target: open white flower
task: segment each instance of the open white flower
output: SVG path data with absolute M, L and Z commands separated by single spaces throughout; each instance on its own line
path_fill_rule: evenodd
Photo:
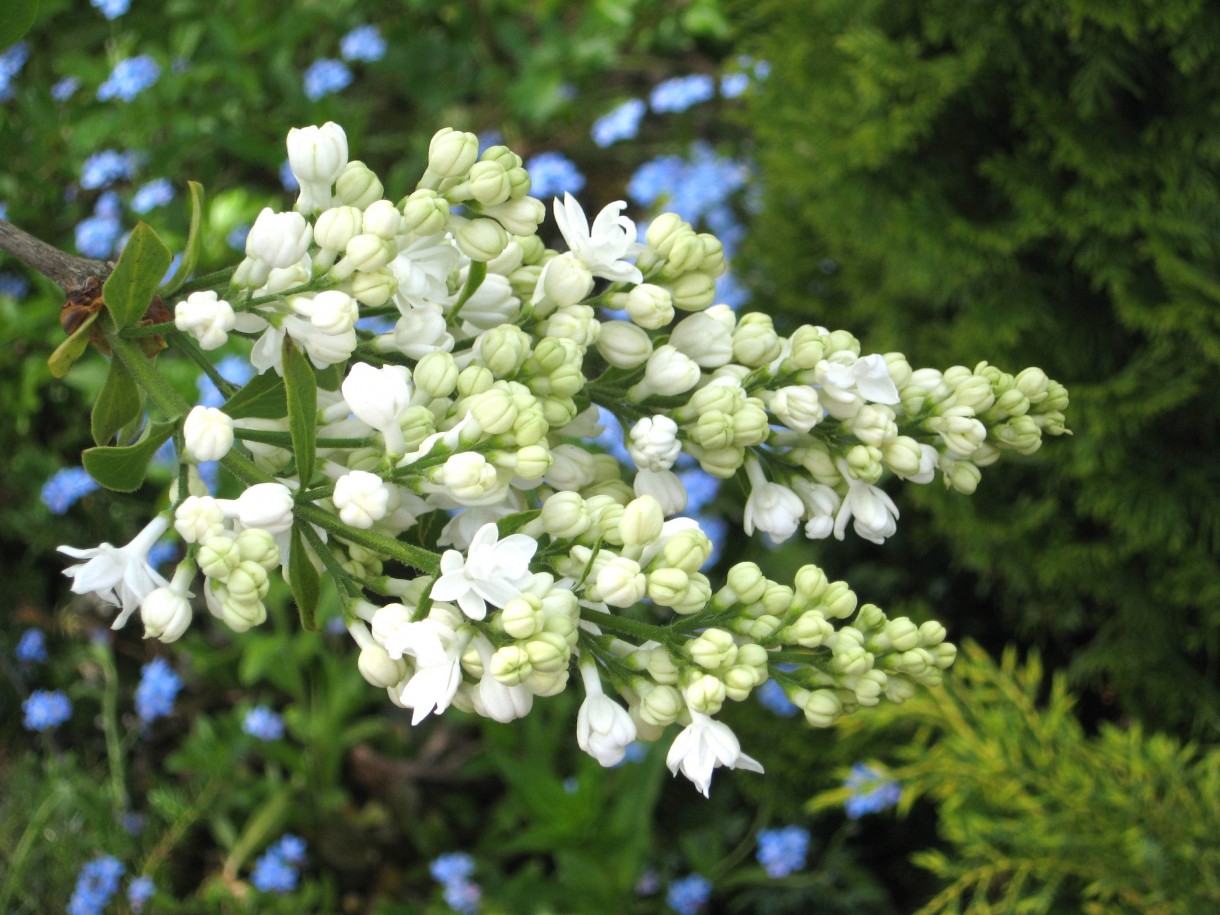
M 441 714 L 448 708 L 462 680 L 461 657 L 474 634 L 467 629 L 453 630 L 430 618 L 404 627 L 403 632 L 411 643 L 404 653 L 412 653 L 416 661 L 416 672 L 402 685 L 397 697 L 400 704 L 413 709 L 412 724 L 417 725 L 431 713 Z M 387 650 L 392 658 L 395 652 L 388 643 Z
M 413 391 L 410 381 L 410 372 L 405 366 L 387 365 L 377 369 L 366 363 L 355 363 L 350 369 L 341 387 L 344 399 L 356 417 L 383 434 L 388 454 L 399 455 L 404 449 L 404 442 L 399 422 L 404 412 L 408 409 Z
M 745 467 L 751 486 L 751 492 L 744 509 L 743 526 L 746 535 L 753 535 L 755 528 L 772 536 L 778 543 L 787 540 L 795 533 L 805 513 L 805 506 L 800 497 L 790 488 L 784 485 L 767 481 L 756 458 L 748 458 Z
M 528 587 L 532 580 L 528 565 L 538 547 L 537 540 L 523 534 L 514 534 L 500 541 L 495 523 L 487 523 L 476 533 L 465 557 L 457 550 L 447 550 L 442 556 L 440 565 L 441 575 L 433 585 L 430 594 L 434 600 L 455 601 L 465 615 L 474 620 L 485 619 L 488 603 L 501 608 Z
M 845 462 L 838 461 L 839 470 L 850 487 L 835 519 L 834 537 L 843 541 L 848 521 L 854 518 L 854 529 L 857 535 L 876 544 L 881 544 L 896 532 L 896 521 L 899 516 L 899 510 L 888 494 L 879 488 L 854 479 L 850 476 Z
M 569 248 L 594 275 L 617 282 L 641 283 L 643 279 L 641 271 L 623 258 L 634 255 L 640 250 L 634 221 L 620 214 L 626 207 L 625 201 L 616 201 L 607 205 L 596 217 L 591 228 L 579 202 L 569 194 L 565 194 L 562 203 L 556 198 L 553 208 L 558 226 Z
M 579 710 L 577 721 L 577 741 L 580 748 L 593 757 L 604 767 L 614 766 L 623 760 L 628 745 L 637 738 L 637 729 L 626 709 L 605 695 L 595 664 L 589 660 L 580 664 L 580 670 L 586 691 L 586 697 Z
M 73 580 L 71 590 L 77 594 L 95 593 L 102 601 L 121 608 L 112 625 L 114 629 L 120 628 L 151 592 L 169 583 L 148 562 L 148 552 L 169 526 L 168 518 L 159 514 L 131 541 L 119 549 L 106 542 L 92 549 L 80 549 L 68 546 L 57 547 L 59 551 L 73 558 L 87 560 L 64 570 L 64 574 Z
M 710 796 L 710 785 L 714 769 L 721 766 L 763 773 L 763 767 L 758 761 L 741 752 L 740 743 L 729 727 L 697 711 L 690 710 L 692 721 L 675 739 L 667 756 L 667 765 L 674 776 L 680 770 L 706 797 Z

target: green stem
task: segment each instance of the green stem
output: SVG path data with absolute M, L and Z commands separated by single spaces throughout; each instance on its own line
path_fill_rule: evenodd
M 355 587 L 348 573 L 340 566 L 331 550 L 327 546 L 312 526 L 304 525 L 302 529 L 305 539 L 333 577 L 340 590 L 341 602 L 346 603 L 342 600 L 344 592 L 349 598 L 360 596 L 359 588 Z
M 168 856 L 178 842 L 211 805 L 222 784 L 222 779 L 217 775 L 213 775 L 205 786 L 199 796 L 183 816 L 176 820 L 145 859 L 140 869 L 141 874 L 151 876 Z
M 597 624 L 602 629 L 634 637 L 643 641 L 657 641 L 669 647 L 676 644 L 673 632 L 666 627 L 656 626 L 632 619 L 581 607 L 581 619 Z
M 54 787 L 53 792 L 41 803 L 32 816 L 17 845 L 8 859 L 6 866 L 7 873 L 3 886 L 0 890 L 0 912 L 10 912 L 10 901 L 16 886 L 22 875 L 22 866 L 34 843 L 41 832 L 46 821 L 54 811 L 56 807 L 68 797 L 69 793 L 63 784 L 59 784 Z
M 167 335 L 172 339 L 173 345 L 185 353 L 208 377 L 227 400 L 238 388 L 223 377 L 191 337 L 181 332 L 176 330 Z
M 254 430 L 235 427 L 234 432 L 235 437 L 240 440 L 282 447 L 290 449 L 292 445 L 291 434 L 287 432 L 279 432 L 271 430 Z M 316 443 L 318 448 L 359 448 L 375 444 L 376 439 L 372 437 L 356 438 L 330 438 L 322 437 L 317 439 Z
M 427 574 L 434 575 L 439 571 L 440 556 L 432 551 L 406 543 L 374 531 L 354 528 L 344 523 L 334 515 L 316 506 L 298 503 L 294 510 L 295 515 L 303 520 L 322 528 L 344 540 L 380 553 Z
M 325 289 L 334 285 L 334 280 L 325 275 L 300 286 L 284 290 L 278 293 L 252 298 L 243 304 L 242 309 L 243 311 L 258 305 L 272 303 L 292 296 Z
M 124 338 L 131 339 L 152 336 L 167 334 L 176 330 L 176 323 L 172 321 L 152 324 L 131 326 L 123 329 L 122 334 Z
M 473 261 L 469 269 L 467 282 L 453 310 L 448 317 L 448 322 L 454 322 L 462 308 L 482 284 L 486 276 L 487 267 L 485 262 Z
M 229 280 L 235 272 L 236 267 L 228 267 L 196 278 L 181 286 L 176 292 L 176 296 L 186 296 L 191 292 L 203 289 L 207 289 Z
M 103 646 L 100 651 L 104 682 L 102 701 L 102 721 L 107 752 L 116 822 L 120 820 L 128 808 L 128 798 L 126 790 L 121 740 L 118 733 L 117 710 L 118 677 L 112 654 L 108 646 Z
M 107 332 L 107 340 L 115 357 L 121 361 L 148 395 L 150 400 L 168 417 L 173 418 L 184 416 L 190 409 L 190 405 L 153 367 L 151 362 L 139 347 L 115 333 Z

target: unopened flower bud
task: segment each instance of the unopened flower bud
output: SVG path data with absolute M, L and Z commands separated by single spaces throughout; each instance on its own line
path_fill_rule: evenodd
M 625 297 L 623 306 L 633 321 L 639 326 L 649 330 L 656 330 L 666 325 L 673 319 L 674 309 L 670 292 L 662 287 L 652 284 L 644 283 L 633 288 Z
M 384 648 L 374 643 L 362 649 L 358 657 L 358 670 L 369 685 L 380 688 L 389 688 L 401 682 L 407 676 L 407 666 L 404 660 L 391 658 Z
M 183 431 L 187 456 L 194 462 L 218 460 L 228 452 L 234 441 L 233 420 L 219 409 L 200 406 L 196 406 L 190 412 L 184 422 Z
M 718 678 L 710 674 L 704 674 L 696 678 L 683 690 L 683 694 L 690 709 L 709 715 L 713 715 L 720 711 L 726 696 L 725 684 Z
M 178 330 L 190 333 L 197 341 L 202 350 L 215 350 L 227 341 L 229 332 L 235 328 L 236 316 L 231 306 L 227 301 L 219 299 L 215 291 L 202 290 L 189 294 L 186 300 L 178 302 L 175 308 L 175 324 Z
M 273 534 L 283 533 L 291 527 L 293 519 L 293 509 L 294 505 L 292 493 L 287 487 L 279 483 L 262 483 L 248 487 L 236 501 L 238 519 L 243 527 L 261 529 Z
M 308 249 L 312 238 L 311 226 L 299 212 L 276 213 L 269 208 L 263 208 L 247 236 L 245 248 L 248 257 L 256 258 L 269 268 L 287 268 L 300 261 Z
M 489 673 L 499 682 L 507 686 L 517 686 L 526 681 L 534 671 L 529 653 L 526 648 L 520 645 L 506 645 L 497 650 L 492 656 L 489 667 Z
M 223 529 L 224 515 L 215 499 L 208 496 L 188 496 L 175 511 L 174 527 L 183 540 L 189 543 L 200 543 L 217 534 Z
M 478 159 L 479 151 L 478 137 L 474 133 L 463 132 L 446 127 L 439 129 L 430 142 L 428 156 L 428 170 L 443 178 L 456 178 L 467 174 Z
M 808 694 L 802 705 L 807 720 L 810 725 L 817 727 L 830 727 L 842 713 L 842 702 L 834 692 L 824 689 L 818 689 Z
M 646 593 L 647 583 L 638 563 L 625 557 L 615 557 L 605 564 L 597 574 L 596 585 L 599 596 L 607 604 L 614 607 L 629 607 L 643 599 Z
M 472 260 L 483 262 L 490 261 L 503 252 L 508 242 L 508 235 L 502 226 L 493 219 L 485 218 L 461 219 L 454 234 L 454 239 L 460 251 Z
M 617 368 L 632 369 L 644 364 L 652 353 L 652 343 L 647 333 L 641 328 L 629 322 L 623 321 L 603 322 L 596 344 L 598 351 L 606 361 Z
M 314 224 L 314 241 L 320 248 L 336 252 L 344 251 L 351 239 L 362 233 L 362 211 L 355 206 L 338 206 L 326 210 L 317 217 Z
M 361 210 L 383 197 L 383 185 L 374 172 L 361 161 L 357 160 L 348 163 L 335 182 L 334 204 L 352 206 Z

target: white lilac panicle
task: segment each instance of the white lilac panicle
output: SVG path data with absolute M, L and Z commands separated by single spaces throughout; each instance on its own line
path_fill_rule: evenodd
M 675 739 L 667 756 L 667 765 L 674 776 L 680 770 L 700 791 L 706 797 L 710 796 L 710 787 L 714 769 L 721 766 L 763 773 L 763 767 L 758 761 L 741 752 L 740 743 L 729 727 L 695 710 L 690 710 L 691 722 Z
M 166 586 L 167 582 L 148 562 L 148 553 L 170 525 L 167 516 L 158 515 L 129 543 L 119 549 L 106 542 L 89 550 L 60 545 L 58 550 L 73 558 L 87 560 L 64 570 L 64 574 L 72 579 L 71 591 L 79 595 L 94 593 L 102 600 L 121 609 L 111 627 L 116 629 L 121 628 L 149 594 L 158 587 Z
M 457 550 L 447 550 L 442 556 L 440 564 L 441 575 L 432 586 L 430 596 L 435 600 L 456 602 L 466 616 L 475 620 L 483 620 L 487 614 L 487 603 L 500 608 L 528 588 L 532 580 L 528 565 L 539 545 L 536 540 L 524 534 L 514 534 L 500 541 L 495 523 L 487 523 L 475 535 L 465 557 Z
M 553 208 L 557 224 L 569 248 L 593 274 L 615 282 L 642 283 L 642 271 L 624 258 L 636 255 L 642 248 L 636 241 L 637 234 L 634 222 L 620 213 L 627 207 L 624 201 L 616 201 L 607 205 L 596 217 L 591 228 L 581 205 L 569 194 L 565 194 L 562 202 L 556 199 Z

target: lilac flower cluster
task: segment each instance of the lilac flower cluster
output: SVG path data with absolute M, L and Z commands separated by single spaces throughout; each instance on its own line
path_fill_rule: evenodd
M 34 664 L 45 663 L 48 658 L 46 647 L 46 637 L 44 632 L 37 628 L 30 628 L 23 632 L 14 650 L 14 655 L 17 661 L 26 664 Z
M 666 900 L 669 907 L 680 915 L 694 915 L 705 906 L 710 897 L 712 885 L 707 879 L 697 874 L 692 874 L 671 883 L 667 892 Z
M 282 718 L 267 706 L 261 705 L 252 708 L 247 712 L 243 720 L 242 731 L 263 741 L 274 741 L 282 738 L 284 734 L 284 726 Z
M 478 910 L 481 899 L 481 890 L 478 884 L 470 879 L 474 871 L 475 865 L 473 858 L 468 854 L 460 852 L 452 852 L 440 856 L 430 863 L 429 870 L 434 879 L 444 887 L 444 900 L 450 908 L 464 915 L 470 915 Z
M 757 859 L 769 876 L 773 878 L 785 877 L 805 867 L 811 837 L 808 830 L 798 826 L 789 826 L 783 828 L 761 831 L 758 836 Z
M 149 55 L 141 55 L 120 61 L 115 65 L 107 79 L 97 89 L 97 100 L 102 101 L 117 99 L 129 102 L 156 83 L 161 73 L 161 66 Z
M 853 794 L 845 803 L 845 813 L 851 819 L 857 819 L 868 814 L 880 812 L 897 805 L 901 797 L 901 787 L 897 782 L 887 778 L 884 772 L 878 768 L 862 763 L 856 763 L 844 786 L 852 790 Z
M 585 187 L 586 179 L 574 162 L 559 152 L 548 151 L 532 156 L 524 165 L 531 178 L 531 193 L 534 197 L 545 200 L 568 193 L 575 194 Z
M 41 500 L 53 515 L 63 515 L 81 498 L 99 489 L 99 484 L 81 467 L 61 468 L 46 480 L 41 490 Z
M 303 839 L 295 835 L 285 834 L 258 859 L 251 874 L 251 881 L 258 891 L 268 893 L 289 893 L 296 889 L 299 879 L 299 868 L 304 862 L 307 845 Z
M 13 82 L 24 66 L 28 59 L 29 53 L 28 45 L 24 42 L 18 42 L 0 54 L 0 102 L 6 101 L 12 98 L 15 93 Z
M 23 725 L 26 730 L 40 732 L 58 727 L 70 718 L 72 711 L 71 702 L 62 691 L 53 691 L 35 690 L 22 704 L 24 714 Z
M 84 865 L 78 877 L 74 890 L 67 907 L 67 915 L 100 915 L 118 889 L 119 882 L 125 871 L 124 865 L 113 856 L 102 856 Z
M 141 668 L 141 678 L 135 693 L 135 702 L 138 716 L 146 725 L 160 717 L 166 717 L 172 714 L 175 700 L 182 687 L 182 680 L 163 658 L 155 658 Z

